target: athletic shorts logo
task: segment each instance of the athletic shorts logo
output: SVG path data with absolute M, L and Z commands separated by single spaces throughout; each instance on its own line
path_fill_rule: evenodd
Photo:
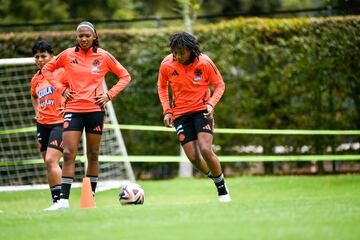
M 202 129 L 206 130 L 210 130 L 211 131 L 212 130 L 209 124 L 205 125 Z
M 69 121 L 70 123 L 72 115 L 73 114 L 65 114 L 64 119 L 64 121 Z
M 102 131 L 100 126 L 99 125 L 97 126 L 92 130 L 96 132 L 101 132 Z
M 69 122 L 64 122 L 63 127 L 64 128 L 68 128 L 69 126 Z
M 51 145 L 58 146 L 58 144 L 57 140 L 52 140 L 54 141 L 50 142 Z
M 183 134 L 179 134 L 178 137 L 181 142 L 185 140 L 185 135 Z

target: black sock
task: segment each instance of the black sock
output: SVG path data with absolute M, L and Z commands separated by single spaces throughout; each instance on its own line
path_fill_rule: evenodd
M 213 179 L 213 176 L 210 170 L 206 173 L 206 174 L 208 178 Z
M 63 199 L 69 199 L 70 192 L 72 183 L 73 183 L 73 178 L 71 177 L 62 177 L 61 180 L 61 191 L 60 198 Z
M 223 174 L 220 175 L 216 177 L 213 177 L 213 180 L 216 186 L 218 193 L 219 197 L 220 195 L 224 195 L 228 194 L 228 192 L 225 186 L 225 183 Z
M 60 198 L 61 185 L 55 185 L 51 187 L 50 186 L 51 196 L 52 194 L 53 203 L 57 202 Z
M 96 188 L 97 186 L 98 176 L 93 176 L 87 175 L 88 178 L 90 178 L 91 188 L 92 188 L 93 196 L 95 195 Z

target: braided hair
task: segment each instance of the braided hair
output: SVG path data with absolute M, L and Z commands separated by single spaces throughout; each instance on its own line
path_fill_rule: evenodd
M 191 52 L 190 59 L 192 63 L 196 57 L 197 58 L 200 56 L 201 52 L 199 45 L 195 37 L 192 35 L 186 32 L 181 32 L 173 34 L 170 38 L 170 43 L 169 45 L 171 49 L 172 52 L 176 49 L 186 48 L 190 50 Z
M 85 27 L 86 27 L 93 31 L 96 36 L 96 37 L 93 42 L 93 52 L 96 52 L 98 47 L 100 46 L 99 41 L 99 39 L 95 28 L 93 24 L 87 21 L 85 21 L 81 22 L 77 27 L 76 30 L 77 32 L 80 28 Z M 79 47 L 79 43 L 76 48 L 76 51 L 78 51 L 80 46 Z

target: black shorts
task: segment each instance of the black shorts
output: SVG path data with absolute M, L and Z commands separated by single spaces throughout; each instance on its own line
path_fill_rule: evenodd
M 206 132 L 212 134 L 213 134 L 214 125 L 214 121 L 215 120 L 211 119 L 210 120 L 205 118 L 203 114 L 207 112 L 206 110 L 202 110 L 202 111 L 193 112 L 183 115 L 179 117 L 174 120 L 174 124 L 176 128 L 176 132 L 180 141 L 182 145 L 186 144 L 186 143 L 197 139 L 197 136 L 199 132 Z
M 101 135 L 103 130 L 103 126 L 105 121 L 105 114 L 104 110 L 99 112 L 90 112 L 80 113 L 66 112 L 64 115 L 64 126 L 63 124 L 64 131 L 78 131 L 82 132 L 85 127 L 85 133 L 99 134 Z
M 63 130 L 62 123 L 58 124 L 43 124 L 37 123 L 37 134 L 38 146 L 41 152 L 42 152 L 46 151 L 48 147 L 54 148 L 62 152 L 63 152 L 63 147 L 62 136 Z

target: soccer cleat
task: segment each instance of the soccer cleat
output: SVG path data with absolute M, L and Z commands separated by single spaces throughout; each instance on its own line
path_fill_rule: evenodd
M 224 203 L 231 202 L 231 199 L 230 194 L 227 194 L 223 195 L 219 195 L 218 198 L 219 202 Z
M 229 192 L 229 191 L 226 184 L 223 185 L 225 185 L 226 193 L 227 194 L 219 195 L 218 194 L 218 198 L 219 202 L 224 203 L 231 202 L 231 198 Z
M 69 209 L 69 200 L 67 199 L 60 199 L 51 206 L 48 208 L 44 209 L 44 211 L 51 211 L 64 210 Z

